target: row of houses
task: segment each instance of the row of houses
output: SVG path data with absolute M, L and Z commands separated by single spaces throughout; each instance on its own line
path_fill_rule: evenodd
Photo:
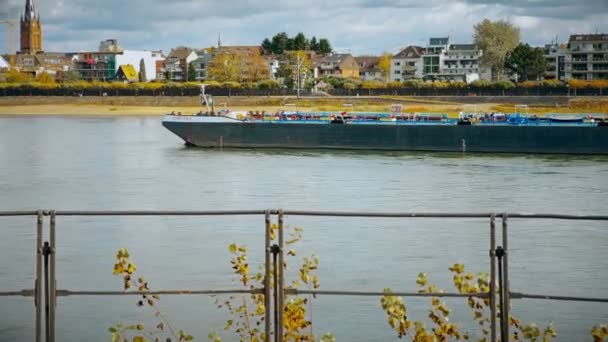
M 58 78 L 70 70 L 77 71 L 82 80 L 117 80 L 135 81 L 138 77 L 126 77 L 132 67 L 138 76 L 142 64 L 145 68 L 145 80 L 168 80 L 178 82 L 188 80 L 188 68 L 194 66 L 194 81 L 204 81 L 209 79 L 208 67 L 213 57 L 221 53 L 238 55 L 243 64 L 250 63 L 254 58 L 263 59 L 268 78 L 277 79 L 281 61 L 280 56 L 270 55 L 261 56 L 260 46 L 222 46 L 219 41 L 217 47 L 200 49 L 181 47 L 174 48 L 166 55 L 161 51 L 145 51 L 123 50 L 115 39 L 100 42 L 99 52 L 58 53 L 40 52 L 33 54 L 18 54 L 14 56 L 16 69 L 36 75 L 44 71 Z M 449 37 L 430 38 L 426 46 L 408 46 L 391 56 L 390 70 L 380 68 L 380 56 L 356 56 L 340 53 L 318 55 L 311 51 L 305 52 L 312 64 L 311 77 L 317 79 L 330 76 L 366 80 L 401 82 L 410 79 L 460 81 L 469 83 L 476 80 L 488 80 L 492 79 L 491 70 L 480 63 L 483 52 L 473 44 L 454 43 Z M 573 79 L 591 80 L 608 79 L 608 34 L 581 34 L 571 35 L 567 44 L 549 44 L 544 47 L 548 68 L 543 78 L 567 81 Z M 0 57 L 0 69 L 9 67 L 7 60 Z M 242 73 L 249 68 L 241 67 Z

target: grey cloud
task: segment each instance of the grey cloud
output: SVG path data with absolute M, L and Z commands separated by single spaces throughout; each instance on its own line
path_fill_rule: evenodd
M 534 44 L 541 44 L 556 34 L 564 38 L 574 30 L 578 31 L 600 29 L 608 32 L 608 0 L 565 0 L 543 1 L 521 0 L 318 0 L 221 0 L 35 0 L 42 18 L 44 31 L 44 46 L 50 50 L 79 50 L 96 49 L 100 39 L 117 38 L 126 49 L 169 49 L 177 45 L 208 46 L 216 43 L 218 31 L 222 33 L 222 40 L 228 44 L 257 44 L 264 38 L 281 31 L 293 34 L 301 31 L 307 34 L 330 38 L 334 46 L 341 50 L 349 49 L 355 53 L 380 53 L 386 50 L 393 51 L 408 43 L 424 44 L 429 36 L 449 34 L 459 41 L 467 42 L 471 40 L 473 25 L 484 17 L 530 23 L 527 27 L 522 27 L 523 38 Z M 0 5 L 6 4 L 10 12 L 18 16 L 26 0 L 0 0 Z M 6 49 L 5 27 L 0 26 L 0 52 Z M 525 16 L 534 19 L 524 21 Z

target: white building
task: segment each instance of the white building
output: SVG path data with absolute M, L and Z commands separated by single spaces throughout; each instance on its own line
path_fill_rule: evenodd
M 146 80 L 150 81 L 155 80 L 157 75 L 156 70 L 156 62 L 163 59 L 161 54 L 157 52 L 145 51 L 124 50 L 120 53 L 116 55 L 116 61 L 115 65 L 116 71 L 122 65 L 130 64 L 134 66 L 134 67 L 139 74 L 140 70 L 140 63 L 143 58 L 146 74 Z
M 442 38 L 431 38 L 428 46 L 424 49 L 423 64 L 423 78 L 427 80 L 436 80 L 463 81 L 469 83 L 473 81 L 486 78 L 488 73 L 487 70 L 482 70 L 479 59 L 482 55 L 482 51 L 473 44 L 451 44 L 449 36 Z
M 10 67 L 10 64 L 1 56 L 0 57 L 0 70 L 7 69 L 11 68 Z
M 577 34 L 570 36 L 565 57 L 565 80 L 573 79 L 590 80 L 604 80 L 608 79 L 608 34 Z
M 554 43 L 545 45 L 544 52 L 544 56 L 547 62 L 547 68 L 543 76 L 544 80 L 555 79 L 562 81 L 566 81 L 565 74 L 565 66 L 566 50 L 556 43 Z
M 417 46 L 408 46 L 392 57 L 391 63 L 390 78 L 391 81 L 396 81 L 401 82 L 408 79 L 419 78 L 423 78 L 422 57 L 424 53 L 424 49 Z
M 463 81 L 469 83 L 480 79 L 480 64 L 479 60 L 482 54 L 481 50 L 476 48 L 475 44 L 451 44 L 445 52 L 446 55 L 443 62 L 441 72 L 447 79 Z
M 275 80 L 278 78 L 278 71 L 280 67 L 280 61 L 278 57 L 274 55 L 267 55 L 265 59 L 267 63 L 269 74 L 270 79 Z

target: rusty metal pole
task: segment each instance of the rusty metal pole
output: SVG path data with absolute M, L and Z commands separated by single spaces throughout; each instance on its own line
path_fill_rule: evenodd
M 265 336 L 266 334 L 265 342 L 269 342 L 271 334 L 271 274 L 272 270 L 271 265 L 271 230 L 270 211 L 266 209 L 265 214 L 265 268 L 264 291 L 265 317 Z
M 278 280 L 276 279 L 274 280 L 278 282 L 278 293 L 274 294 L 279 297 L 278 303 L 279 307 L 278 308 L 279 313 L 277 322 L 274 323 L 278 325 L 278 334 L 279 332 L 278 341 L 283 342 L 283 315 L 285 303 L 284 280 L 284 222 L 283 211 L 282 209 L 278 211 L 278 243 L 279 247 L 278 262 Z
M 53 342 L 55 341 L 55 327 L 56 305 L 57 301 L 56 290 L 56 217 L 55 212 L 53 209 L 50 213 L 50 266 L 49 271 L 50 275 L 49 292 L 50 299 L 49 318 L 49 330 L 50 341 Z
M 489 252 L 490 260 L 490 268 L 489 291 L 490 311 L 491 337 L 490 341 L 495 342 L 496 340 L 496 260 L 496 252 L 495 254 L 496 246 L 495 219 L 495 214 L 492 212 L 490 220 L 490 248 Z
M 42 328 L 41 324 L 42 316 L 42 288 L 41 284 L 42 274 L 42 245 L 43 223 L 43 212 L 38 210 L 37 215 L 36 250 L 35 254 L 36 262 L 36 267 L 35 290 L 34 298 L 35 308 L 35 342 L 41 342 L 41 332 Z
M 504 327 L 505 333 L 508 339 L 510 335 L 510 283 L 508 269 L 508 243 L 507 220 L 507 214 L 503 212 L 502 217 L 502 236 L 504 253 L 503 260 L 503 299 L 503 303 L 501 303 L 502 309 L 505 313 Z

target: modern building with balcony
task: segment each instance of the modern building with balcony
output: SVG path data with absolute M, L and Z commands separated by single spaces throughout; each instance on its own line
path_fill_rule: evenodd
M 575 79 L 586 80 L 604 80 L 608 79 L 608 34 L 578 34 L 570 36 L 565 55 L 565 80 Z
M 543 78 L 547 80 L 556 79 L 562 81 L 566 81 L 565 63 L 566 55 L 566 51 L 563 47 L 556 43 L 555 43 L 545 45 L 544 50 L 544 56 L 546 60 L 547 64 L 547 68 L 543 76 Z
M 430 38 L 429 45 L 423 49 L 424 53 L 422 57 L 422 72 L 424 80 L 433 80 L 460 81 L 469 83 L 480 79 L 484 73 L 480 65 L 480 59 L 482 55 L 482 51 L 473 44 L 452 44 L 449 37 L 444 37 L 440 38 Z

